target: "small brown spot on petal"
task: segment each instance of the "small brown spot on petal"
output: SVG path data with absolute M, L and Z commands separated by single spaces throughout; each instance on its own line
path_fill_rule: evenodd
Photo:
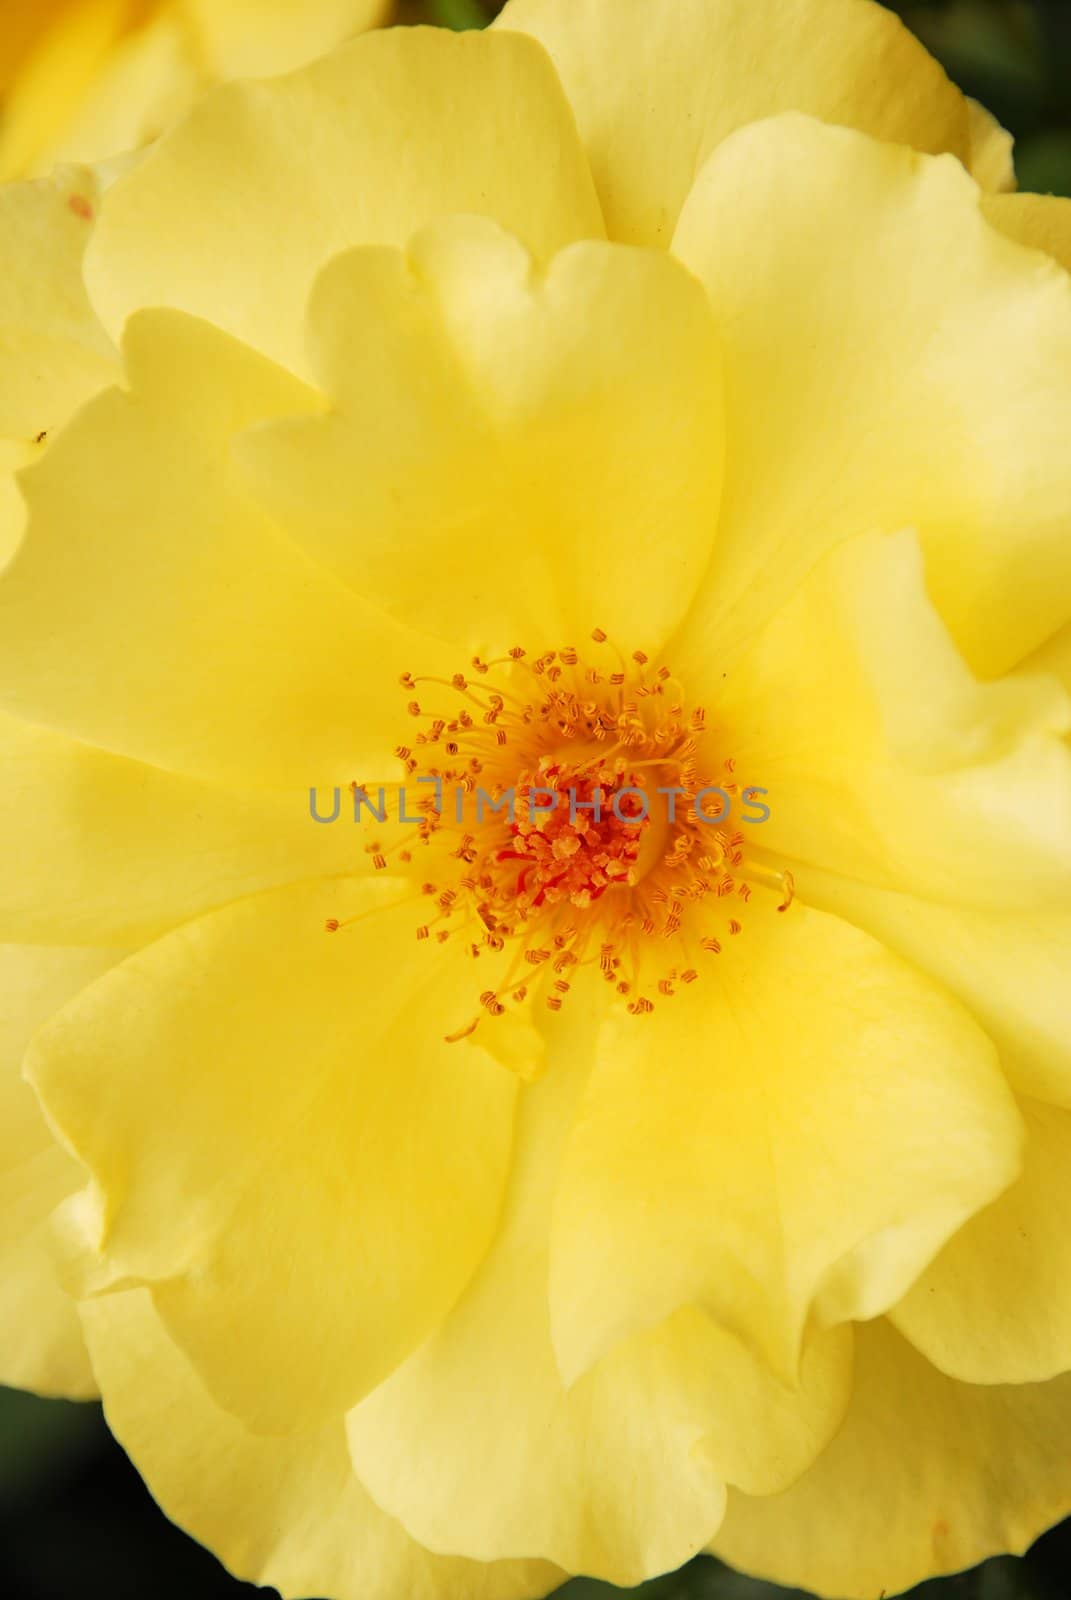
M 72 213 L 83 220 L 90 221 L 94 218 L 94 209 L 92 205 L 85 197 L 78 194 L 72 194 L 68 200 L 68 206 Z

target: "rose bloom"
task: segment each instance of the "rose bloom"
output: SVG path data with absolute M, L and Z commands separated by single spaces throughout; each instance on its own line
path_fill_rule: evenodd
M 55 161 L 98 161 L 146 144 L 187 112 L 207 86 L 237 76 L 267 76 L 300 67 L 348 37 L 386 20 L 390 0 L 0 0 L 0 181 L 46 172 Z
M 631 1586 L 708 1548 L 752 1574 L 865 1600 L 1027 1543 L 1071 1508 L 1071 1043 L 1066 986 L 1071 945 L 1071 276 L 1071 203 L 1009 194 L 1008 142 L 885 10 L 858 0 L 514 0 L 489 33 L 373 32 L 286 79 L 221 88 L 102 196 L 87 171 L 2 190 L 0 679 L 3 685 L 3 1247 L 0 1374 L 43 1393 L 102 1394 L 109 1422 L 168 1514 L 248 1579 L 343 1600 L 501 1600 L 546 1594 L 574 1572 Z M 561 806 L 534 829 L 471 813 L 475 790 L 683 791 L 632 829 Z M 712 826 L 695 813 L 701 788 L 766 788 L 770 819 Z M 352 806 L 403 779 L 418 823 L 353 821 Z M 308 789 L 344 797 L 337 823 L 311 822 Z M 447 785 L 441 815 L 416 779 Z

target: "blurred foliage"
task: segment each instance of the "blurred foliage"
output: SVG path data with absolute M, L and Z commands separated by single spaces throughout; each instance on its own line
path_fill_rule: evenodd
M 486 5 L 482 0 L 431 0 L 428 10 L 431 14 L 431 20 L 455 30 L 463 30 L 486 27 L 494 12 L 502 7 Z
M 1022 189 L 1071 195 L 1071 0 L 902 0 L 893 6 L 944 65 L 953 79 L 967 92 L 987 106 L 1016 137 L 1016 167 Z
M 230 1579 L 216 1560 L 167 1523 L 105 1427 L 98 1407 L 36 1400 L 0 1389 L 0 1600 L 75 1600 L 99 1595 L 108 1600 L 247 1600 L 261 1592 Z M 902 0 L 895 7 L 967 92 L 984 102 L 1017 137 L 1016 160 L 1022 188 L 1071 194 L 1071 0 Z M 1023 1560 L 1001 1558 L 963 1575 L 921 1585 L 911 1600 L 1067 1600 L 1071 1593 L 1071 1523 L 1045 1536 Z M 700 1558 L 679 1572 L 630 1591 L 639 1600 L 806 1600 L 805 1596 L 738 1575 L 713 1560 Z M 500 7 L 494 0 L 402 0 L 405 21 L 431 20 L 459 30 L 484 26 Z M 579 1578 L 562 1588 L 556 1600 L 610 1600 L 624 1591 Z
M 208 1600 L 253 1600 L 272 1593 L 233 1581 L 214 1558 L 166 1521 L 124 1455 L 108 1434 L 99 1406 L 39 1400 L 0 1388 L 0 1597 L 4 1600 Z

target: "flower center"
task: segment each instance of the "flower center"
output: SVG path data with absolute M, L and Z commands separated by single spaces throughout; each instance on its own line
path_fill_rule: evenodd
M 597 628 L 595 665 L 570 646 L 533 657 L 519 646 L 495 662 L 473 659 L 469 672 L 442 679 L 402 675 L 410 716 L 422 726 L 411 742 L 395 750 L 405 769 L 407 797 L 416 781 L 427 785 L 413 808 L 421 818 L 394 850 L 406 869 L 420 852 L 423 890 L 434 908 L 417 929 L 418 940 L 465 938 L 473 956 L 516 948 L 503 980 L 479 996 L 484 1012 L 494 1017 L 534 997 L 560 1011 L 579 967 L 596 963 L 633 1015 L 642 1015 L 699 977 L 700 963 L 742 932 L 753 880 L 778 890 L 783 911 L 794 895 L 791 876 L 747 862 L 744 823 L 766 810 L 736 778 L 734 761 L 707 727 L 703 707 L 690 707 L 671 670 L 636 650 L 628 660 Z M 375 843 L 368 848 L 376 867 L 386 869 L 391 851 Z M 453 705 L 426 708 L 446 690 Z

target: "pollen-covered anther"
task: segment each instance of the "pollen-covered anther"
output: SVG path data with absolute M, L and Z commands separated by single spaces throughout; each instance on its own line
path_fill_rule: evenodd
M 435 699 L 455 697 L 426 711 L 416 698 L 406 708 L 423 728 L 394 751 L 409 776 L 417 766 L 414 747 L 435 759 L 422 781 L 438 784 L 438 795 L 408 801 L 419 843 L 433 851 L 440 886 L 425 884 L 422 891 L 435 899 L 436 916 L 461 932 L 468 955 L 504 958 L 492 988 L 484 986 L 477 1012 L 488 1017 L 534 1000 L 556 1011 L 575 989 L 580 969 L 594 966 L 634 1016 L 644 1015 L 700 976 L 686 956 L 697 949 L 716 956 L 744 924 L 725 904 L 742 913 L 758 883 L 779 893 L 778 909 L 788 909 L 793 895 L 792 877 L 748 861 L 747 841 L 738 828 L 736 760 L 702 706 L 691 706 L 669 667 L 639 648 L 625 654 L 600 627 L 589 634 L 600 655 L 594 662 L 574 643 L 534 654 L 518 643 L 501 655 L 473 656 L 468 669 L 440 679 L 402 674 L 404 690 L 435 684 Z M 389 854 L 375 846 L 374 863 Z M 516 981 L 526 967 L 532 981 Z
M 445 1036 L 445 1042 L 450 1044 L 457 1043 L 468 1037 L 474 1033 L 478 1025 L 480 1019 L 476 1016 L 469 1024 L 453 1033 Z

